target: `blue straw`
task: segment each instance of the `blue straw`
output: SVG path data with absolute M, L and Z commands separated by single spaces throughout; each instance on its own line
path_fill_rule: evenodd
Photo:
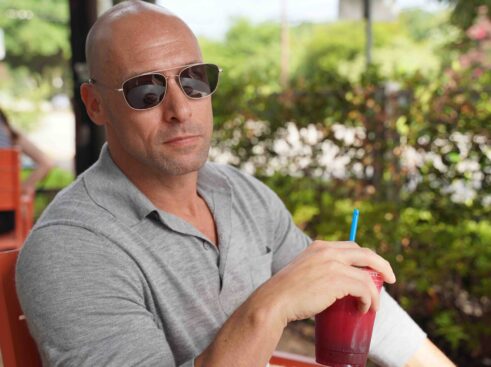
M 359 215 L 359 210 L 355 208 L 353 212 L 352 220 L 349 238 L 350 241 L 355 241 Z

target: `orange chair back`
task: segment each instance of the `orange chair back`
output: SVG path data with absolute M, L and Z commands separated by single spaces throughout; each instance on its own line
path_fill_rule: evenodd
M 0 348 L 4 367 L 40 367 L 42 366 L 36 345 L 30 334 L 24 317 L 21 310 L 15 287 L 15 267 L 19 249 L 0 252 Z
M 15 248 L 20 248 L 32 226 L 33 210 L 33 198 L 23 198 L 21 194 L 21 183 L 20 174 L 21 170 L 20 153 L 16 147 L 9 149 L 0 149 L 0 211 L 13 211 L 15 214 L 15 227 L 11 233 L 0 235 L 0 250 L 7 250 Z
M 14 149 L 0 149 L 0 210 L 13 210 L 19 205 L 18 200 L 20 196 L 20 178 L 19 174 L 20 170 L 20 166 L 19 153 L 18 149 L 12 148 Z

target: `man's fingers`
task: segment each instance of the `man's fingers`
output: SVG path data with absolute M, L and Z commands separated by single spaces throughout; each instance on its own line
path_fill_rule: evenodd
M 326 248 L 333 249 L 351 249 L 360 248 L 360 247 L 356 242 L 350 241 L 314 241 L 311 245 L 311 247 L 321 250 L 325 250 Z
M 376 271 L 381 273 L 385 282 L 393 284 L 396 280 L 395 275 L 389 262 L 377 254 L 373 251 L 367 248 L 348 248 L 340 251 L 336 254 L 337 260 L 350 265 L 360 267 L 369 267 Z
M 352 241 L 314 241 L 308 250 L 312 256 L 322 255 L 325 261 L 330 261 L 335 260 L 350 265 L 361 267 L 369 267 L 381 273 L 385 282 L 392 284 L 397 280 L 389 262 L 377 254 L 372 250 L 360 247 L 359 245 Z
M 377 311 L 379 304 L 379 292 L 374 282 L 368 272 L 362 269 L 357 268 L 349 266 L 346 275 L 357 286 L 353 286 L 353 293 L 349 292 L 352 296 L 359 297 L 360 301 L 360 310 L 364 313 L 368 311 L 370 307 Z

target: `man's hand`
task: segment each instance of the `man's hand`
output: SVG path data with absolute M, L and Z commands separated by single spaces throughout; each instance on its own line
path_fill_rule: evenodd
M 360 298 L 360 310 L 365 313 L 370 308 L 377 309 L 379 304 L 379 294 L 369 274 L 365 271 L 356 267 L 369 267 L 381 273 L 385 282 L 394 283 L 396 279 L 389 263 L 370 249 L 359 247 L 355 242 L 334 242 L 316 241 L 288 265 L 257 290 L 255 296 L 270 305 L 276 306 L 278 314 L 285 325 L 289 322 L 310 317 L 324 310 L 337 300 L 349 295 Z
M 381 273 L 385 281 L 389 283 L 395 282 L 395 277 L 389 263 L 369 249 L 361 248 L 354 242 L 332 242 L 316 241 L 305 250 L 288 265 L 261 286 L 237 309 L 220 330 L 213 343 L 199 356 L 195 359 L 195 367 L 223 367 L 233 365 L 237 367 L 262 367 L 267 363 L 277 344 L 286 324 L 291 321 L 307 318 L 321 312 L 337 300 L 347 295 L 351 295 L 360 298 L 360 309 L 365 312 L 371 307 L 377 309 L 379 302 L 379 295 L 369 273 L 356 267 L 369 267 Z

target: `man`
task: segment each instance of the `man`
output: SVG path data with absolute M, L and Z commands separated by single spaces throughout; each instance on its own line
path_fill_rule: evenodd
M 91 81 L 81 87 L 82 98 L 92 121 L 106 128 L 107 140 L 98 162 L 56 198 L 40 219 L 24 247 L 17 266 L 18 294 L 32 332 L 46 366 L 266 366 L 287 322 L 306 318 L 316 314 L 347 294 L 359 297 L 361 313 L 380 306 L 370 357 L 386 365 L 431 366 L 451 365 L 414 323 L 385 292 L 379 297 L 369 277 L 355 266 L 369 266 L 381 272 L 386 282 L 393 284 L 395 277 L 389 264 L 375 253 L 350 242 L 312 242 L 293 225 L 291 217 L 275 194 L 259 182 L 230 167 L 206 163 L 212 131 L 211 95 L 216 87 L 219 71 L 215 65 L 203 65 L 201 52 L 195 36 L 181 20 L 162 8 L 135 0 L 116 5 L 98 20 L 88 35 L 86 51 Z

